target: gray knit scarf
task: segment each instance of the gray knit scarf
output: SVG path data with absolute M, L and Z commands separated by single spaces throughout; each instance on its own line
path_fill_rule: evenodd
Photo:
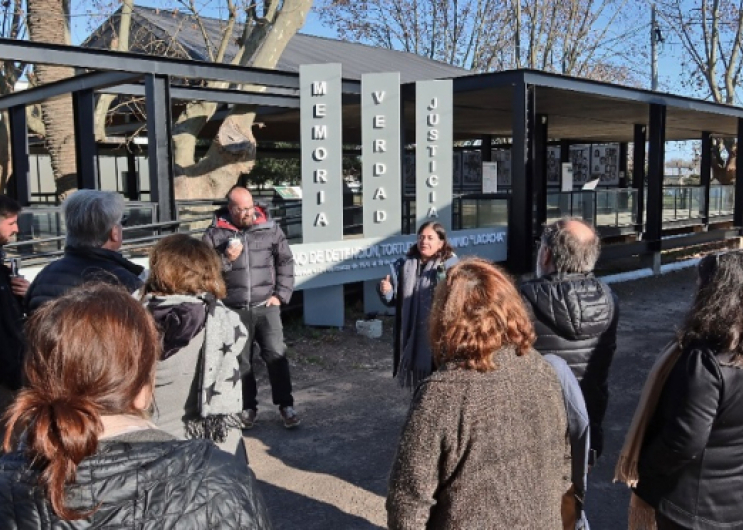
M 437 281 L 438 267 L 441 263 L 440 259 L 433 259 L 423 265 L 418 257 L 409 257 L 403 262 L 401 279 L 402 283 L 402 313 L 400 322 L 402 343 L 401 348 L 401 357 L 398 372 L 398 381 L 401 386 L 415 389 L 421 381 L 431 374 L 432 366 L 432 353 L 429 345 L 427 320 L 429 315 L 433 294 Z M 422 269 L 419 275 L 419 269 L 422 264 Z
M 175 306 L 185 304 L 197 304 L 203 307 L 206 314 L 204 341 L 200 355 L 197 374 L 198 392 L 198 399 L 200 418 L 187 420 L 185 427 L 187 438 L 206 438 L 220 443 L 226 440 L 229 429 L 238 428 L 240 424 L 236 416 L 242 409 L 241 354 L 248 339 L 248 333 L 237 314 L 229 309 L 211 295 L 203 294 L 196 296 L 181 295 L 153 296 L 149 295 L 144 299 L 151 311 L 155 308 L 161 309 L 165 306 Z M 242 372 L 247 371 L 248 366 L 242 366 Z

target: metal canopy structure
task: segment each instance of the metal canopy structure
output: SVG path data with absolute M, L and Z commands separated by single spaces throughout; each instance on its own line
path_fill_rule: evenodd
M 532 270 L 535 247 L 546 219 L 547 187 L 545 172 L 548 140 L 557 140 L 566 148 L 572 143 L 599 142 L 635 142 L 632 186 L 638 193 L 638 218 L 635 230 L 642 241 L 625 246 L 627 252 L 659 254 L 669 243 L 663 240 L 663 181 L 665 141 L 672 140 L 701 140 L 706 150 L 713 135 L 734 138 L 743 143 L 743 109 L 681 97 L 527 70 L 454 77 L 454 140 L 482 139 L 483 160 L 489 160 L 492 137 L 510 138 L 512 182 L 509 211 L 508 262 L 512 272 L 521 273 Z M 30 203 L 26 106 L 67 92 L 73 96 L 80 187 L 94 187 L 97 182 L 93 116 L 95 92 L 145 96 L 147 108 L 148 161 L 153 202 L 159 202 L 159 222 L 171 221 L 175 216 L 171 135 L 173 100 L 206 100 L 224 103 L 258 105 L 258 121 L 263 122 L 258 141 L 299 141 L 298 74 L 194 61 L 0 39 L 0 58 L 22 62 L 73 66 L 86 73 L 55 84 L 31 89 L 0 98 L 0 109 L 7 109 L 10 117 L 15 188 L 14 193 L 24 206 Z M 344 144 L 360 144 L 360 81 L 342 80 Z M 402 138 L 414 138 L 414 84 L 402 85 Z M 743 227 L 743 160 L 738 159 L 733 222 L 737 228 Z M 702 153 L 703 221 L 708 228 L 710 155 Z M 728 237 L 731 231 L 718 231 L 673 240 L 674 247 Z M 202 85 L 210 79 L 231 83 L 227 89 L 209 88 Z M 645 192 L 647 190 L 647 219 L 643 219 Z M 256 87 L 251 93 L 236 89 L 241 86 Z

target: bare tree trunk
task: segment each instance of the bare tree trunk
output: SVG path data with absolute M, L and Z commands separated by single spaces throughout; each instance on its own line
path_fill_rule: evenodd
M 177 166 L 177 173 L 174 184 L 176 198 L 180 199 L 193 198 L 221 197 L 236 183 L 241 173 L 247 173 L 255 162 L 256 142 L 252 132 L 255 118 L 255 108 L 250 106 L 236 106 L 221 125 L 217 138 L 213 141 L 205 157 L 194 164 Z M 281 10 L 276 12 L 275 19 L 264 21 L 270 24 L 250 62 L 253 67 L 274 68 L 289 41 L 303 25 L 314 0 L 286 0 Z M 186 161 L 182 154 L 175 159 Z M 278 5 L 278 1 L 271 4 Z
M 134 5 L 134 0 L 121 0 L 122 5 L 118 28 L 118 33 L 111 44 L 111 48 L 121 52 L 130 50 L 129 46 L 131 23 L 131 17 Z M 106 137 L 106 133 L 107 115 L 111 105 L 117 96 L 113 94 L 101 94 L 98 98 L 95 111 L 95 136 L 97 141 L 103 141 Z
M 58 194 L 63 198 L 77 188 L 77 173 L 75 151 L 74 122 L 71 96 L 62 96 L 44 101 L 41 105 L 43 121 L 46 133 L 45 144 L 50 155 Z M 58 0 L 28 0 L 28 22 L 29 34 L 32 41 L 56 44 L 65 44 L 67 21 L 62 2 Z M 74 70 L 70 67 L 39 65 L 35 65 L 34 74 L 40 84 L 47 84 L 74 76 Z

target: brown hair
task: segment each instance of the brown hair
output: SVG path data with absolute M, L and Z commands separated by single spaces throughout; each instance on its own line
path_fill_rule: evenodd
M 450 361 L 457 363 L 460 367 L 485 372 L 495 369 L 492 354 L 507 344 L 514 346 L 518 355 L 528 352 L 536 339 L 531 322 L 522 300 L 510 278 L 499 268 L 480 258 L 469 258 L 463 260 L 447 271 L 445 282 L 440 282 L 436 288 L 429 321 L 430 341 L 437 366 Z
M 5 452 L 21 446 L 31 461 L 41 469 L 39 481 L 56 514 L 66 520 L 85 518 L 95 511 L 96 507 L 83 514 L 65 506 L 65 490 L 67 485 L 75 482 L 77 467 L 83 459 L 95 453 L 103 429 L 101 415 L 142 414 L 133 405 L 143 388 L 153 387 L 156 362 L 160 355 L 160 340 L 154 322 L 145 308 L 124 289 L 110 285 L 97 283 L 84 285 L 44 305 L 31 317 L 26 327 L 27 343 L 24 366 L 26 384 L 6 414 L 8 425 L 3 444 Z
M 428 221 L 420 226 L 416 234 L 418 237 L 426 228 L 430 228 L 435 231 L 440 240 L 444 243 L 442 246 L 434 257 L 442 260 L 446 260 L 454 255 L 453 249 L 448 241 L 446 230 L 443 225 L 438 222 L 432 221 Z M 420 252 L 417 241 L 409 250 L 407 254 L 408 257 L 420 257 Z
M 167 237 L 158 242 L 150 253 L 150 274 L 145 284 L 144 292 L 159 295 L 211 293 L 220 300 L 226 296 L 226 289 L 222 276 L 220 259 L 216 252 L 205 243 L 186 234 L 175 234 Z

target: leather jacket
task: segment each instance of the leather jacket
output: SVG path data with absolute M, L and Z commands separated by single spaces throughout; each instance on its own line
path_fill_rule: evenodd
M 608 378 L 609 370 L 616 348 L 616 334 L 619 316 L 618 301 L 609 286 L 598 280 L 592 273 L 582 274 L 561 274 L 555 273 L 521 284 L 521 294 L 531 314 L 537 338 L 533 347 L 542 354 L 554 354 L 564 359 L 570 367 L 581 387 L 590 421 L 590 442 L 592 453 L 591 463 L 603 452 L 603 432 L 602 425 L 609 399 Z
M 640 497 L 666 517 L 682 527 L 697 530 L 742 529 L 743 525 L 743 369 L 730 365 L 732 355 L 702 342 L 696 342 L 685 349 L 669 374 L 644 439 L 638 466 L 639 481 L 635 491 Z

